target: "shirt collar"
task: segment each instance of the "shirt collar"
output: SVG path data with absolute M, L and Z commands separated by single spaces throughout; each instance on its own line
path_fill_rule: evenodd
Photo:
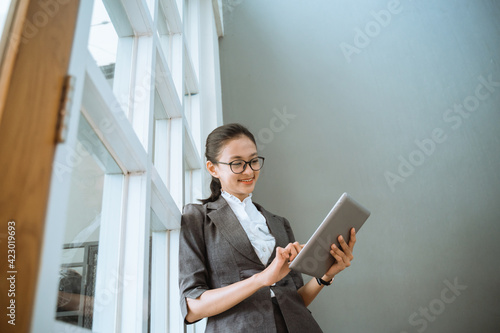
M 251 196 L 252 198 L 252 193 L 250 193 L 242 202 L 240 199 L 233 195 L 223 190 L 222 190 L 221 194 L 226 200 L 230 200 L 231 202 L 240 204 L 242 203 L 246 204 L 250 202 L 251 203 L 252 201 Z

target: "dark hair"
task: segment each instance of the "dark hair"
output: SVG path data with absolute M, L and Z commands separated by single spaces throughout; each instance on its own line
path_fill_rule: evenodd
M 206 159 L 214 164 L 218 163 L 218 158 L 225 144 L 229 141 L 245 135 L 257 146 L 256 141 L 252 133 L 243 125 L 237 123 L 233 123 L 218 127 L 209 134 L 206 141 L 205 149 L 205 155 Z M 200 200 L 203 204 L 216 201 L 221 196 L 221 184 L 219 179 L 212 176 L 212 179 L 210 185 L 211 194 L 209 198 Z

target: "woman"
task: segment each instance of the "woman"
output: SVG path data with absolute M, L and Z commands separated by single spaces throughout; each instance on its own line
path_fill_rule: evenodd
M 349 244 L 339 237 L 342 250 L 332 244 L 330 253 L 337 261 L 321 279 L 311 279 L 305 286 L 300 273 L 291 270 L 287 267 L 303 247 L 295 240 L 289 222 L 284 218 L 271 213 L 252 201 L 252 194 L 265 159 L 258 156 L 254 136 L 240 124 L 229 124 L 217 128 L 208 136 L 206 144 L 206 167 L 211 176 L 211 196 L 201 204 L 188 204 L 184 209 L 181 224 L 179 263 L 180 269 L 179 277 L 182 315 L 188 325 L 208 316 L 206 332 L 304 332 L 313 333 L 322 331 L 306 307 L 311 303 L 325 285 L 330 285 L 335 275 L 350 265 L 356 232 L 352 228 Z

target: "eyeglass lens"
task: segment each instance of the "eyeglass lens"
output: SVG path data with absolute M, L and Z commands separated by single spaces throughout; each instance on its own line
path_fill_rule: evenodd
M 263 165 L 263 158 L 259 157 L 251 160 L 252 161 L 247 162 L 243 160 L 237 160 L 230 163 L 231 169 L 234 173 L 242 173 L 246 168 L 246 164 L 249 164 L 250 168 L 255 171 L 257 171 L 261 169 Z

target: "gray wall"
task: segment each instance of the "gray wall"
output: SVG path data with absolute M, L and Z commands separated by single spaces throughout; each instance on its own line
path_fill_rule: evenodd
M 372 210 L 372 216 L 359 232 L 353 265 L 336 278 L 335 286 L 323 291 L 310 308 L 325 332 L 500 332 L 499 244 L 500 234 L 500 1 L 421 1 L 383 1 L 225 0 L 225 34 L 220 43 L 224 123 L 239 122 L 247 125 L 258 138 L 261 154 L 267 158 L 255 194 L 255 201 L 290 220 L 298 240 L 305 242 L 341 194 L 348 192 Z

